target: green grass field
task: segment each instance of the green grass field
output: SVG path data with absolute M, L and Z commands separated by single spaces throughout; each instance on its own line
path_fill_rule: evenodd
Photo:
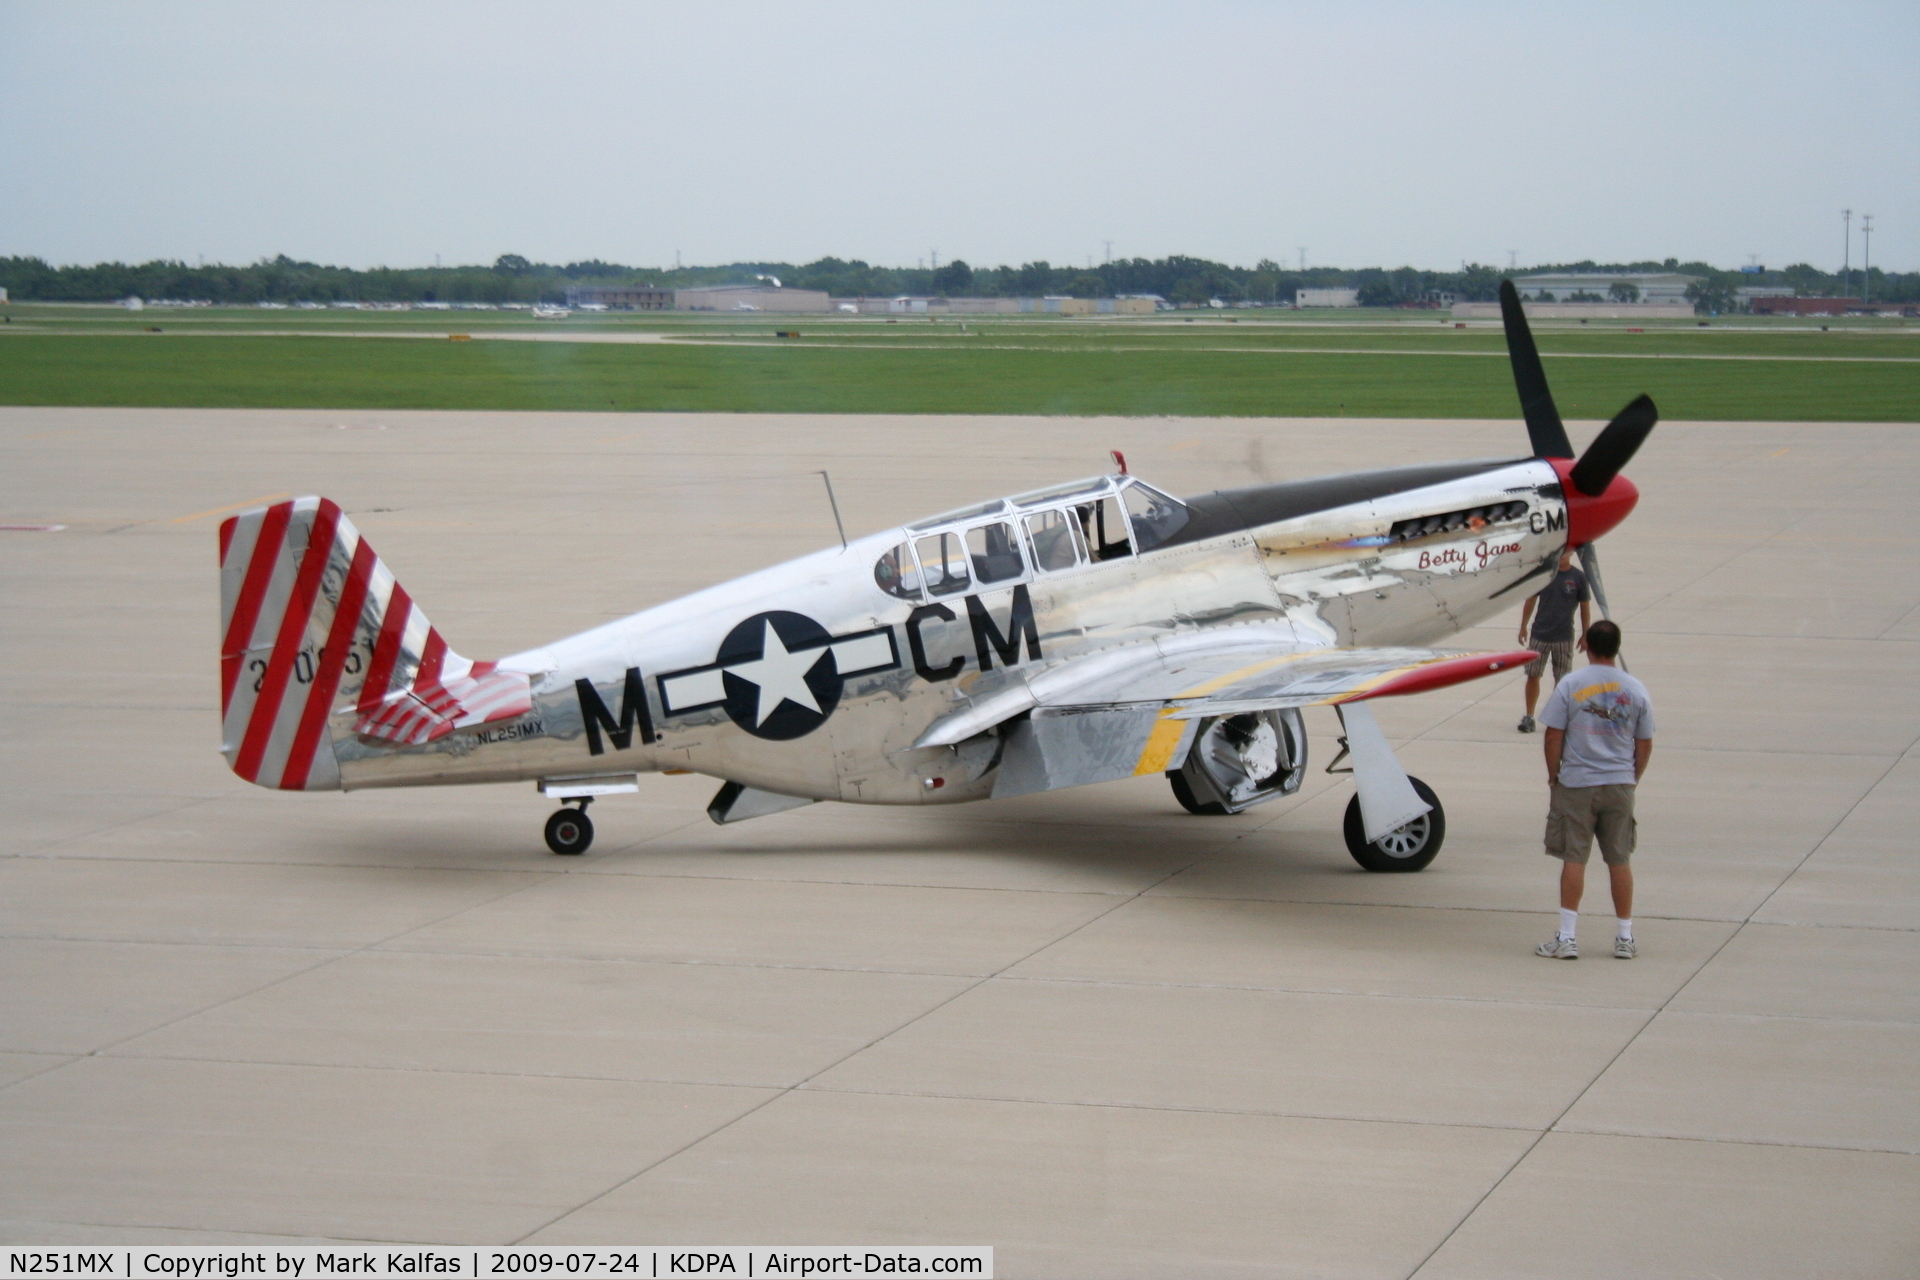
M 14 323 L 0 330 L 0 404 L 41 405 L 1104 415 L 1459 417 L 1513 417 L 1518 410 L 1498 326 L 1457 329 L 1433 320 L 1227 323 L 1216 317 L 1102 324 L 1041 319 L 888 323 L 823 317 L 583 317 L 539 330 L 540 341 L 488 340 L 488 333 L 533 330 L 533 322 L 511 313 L 116 312 L 97 308 L 14 308 Z M 1672 419 L 1920 421 L 1920 330 L 1892 325 L 1670 326 L 1650 329 L 1539 327 L 1539 341 L 1562 413 L 1570 418 L 1605 418 L 1642 390 Z M 425 335 L 472 332 L 469 343 Z M 776 339 L 776 328 L 800 329 L 799 339 Z M 605 341 L 620 335 L 668 340 Z

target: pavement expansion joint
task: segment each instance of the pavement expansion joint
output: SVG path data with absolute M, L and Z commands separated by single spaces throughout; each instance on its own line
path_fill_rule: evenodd
M 1789 1141 L 1747 1137 L 1735 1138 L 1695 1134 L 1666 1132 L 1655 1130 L 1606 1129 L 1556 1124 L 1545 1132 L 1607 1138 L 1618 1138 L 1670 1143 L 1692 1143 L 1719 1146 L 1811 1150 L 1911 1157 L 1920 1154 L 1920 1148 L 1896 1148 L 1803 1141 Z

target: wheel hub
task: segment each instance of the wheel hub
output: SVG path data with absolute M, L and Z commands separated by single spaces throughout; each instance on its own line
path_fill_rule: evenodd
M 1374 843 L 1375 847 L 1388 856 L 1402 858 L 1414 856 L 1423 849 L 1430 835 L 1431 823 L 1428 815 L 1423 814 L 1418 818 L 1389 832 Z

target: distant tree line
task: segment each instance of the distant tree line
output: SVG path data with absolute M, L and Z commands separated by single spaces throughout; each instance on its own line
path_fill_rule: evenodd
M 1874 300 L 1920 302 L 1920 272 L 1886 273 L 1875 267 L 1869 283 L 1857 269 L 1848 280 L 1805 263 L 1755 274 L 1723 271 L 1701 262 L 1658 261 L 1600 264 L 1590 260 L 1509 270 L 1469 263 L 1457 271 L 1319 267 L 1297 270 L 1264 258 L 1249 269 L 1178 254 L 1159 259 L 1131 258 L 1084 266 L 1034 262 L 975 268 L 959 258 L 936 267 L 889 267 L 827 256 L 811 263 L 757 262 L 672 269 L 637 267 L 592 260 L 556 266 L 505 253 L 489 266 L 350 269 L 297 261 L 284 255 L 244 266 L 192 265 L 178 261 L 53 267 L 38 257 L 0 257 L 0 282 L 15 300 L 102 302 L 134 296 L 244 305 L 265 302 L 559 302 L 571 285 L 652 285 L 669 288 L 750 282 L 770 274 L 789 287 L 824 290 L 836 297 L 946 296 L 1105 297 L 1154 293 L 1177 304 L 1234 303 L 1288 304 L 1298 288 L 1355 288 L 1364 307 L 1427 306 L 1442 293 L 1473 301 L 1493 300 L 1503 277 L 1539 271 L 1675 271 L 1701 278 L 1690 295 L 1702 311 L 1731 311 L 1738 288 L 1747 285 L 1792 286 L 1801 296 L 1858 296 L 1868 283 Z

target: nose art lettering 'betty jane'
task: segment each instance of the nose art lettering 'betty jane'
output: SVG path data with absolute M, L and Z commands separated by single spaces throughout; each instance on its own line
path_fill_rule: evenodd
M 1550 396 L 1524 315 L 1510 285 L 1502 287 L 1509 346 L 1533 451 L 1526 457 L 1408 466 L 1175 499 L 1125 472 L 982 503 L 780 565 L 518 655 L 479 663 L 457 655 L 334 502 L 314 497 L 248 510 L 221 526 L 223 750 L 236 774 L 265 788 L 318 790 L 531 780 L 562 805 L 546 826 L 555 853 L 582 853 L 593 836 L 585 808 L 598 796 L 636 790 L 641 771 L 695 771 L 723 781 L 708 813 L 725 823 L 825 799 L 874 804 L 956 803 L 1165 772 L 1180 803 L 1196 813 L 1231 813 L 1298 788 L 1307 763 L 1302 708 L 1334 706 L 1357 786 L 1345 823 L 1349 850 L 1369 870 L 1416 870 L 1431 861 L 1444 836 L 1444 814 L 1432 790 L 1404 773 L 1366 705 L 1371 698 L 1420 692 L 1510 669 L 1534 657 L 1530 651 L 1459 653 L 1428 647 L 1516 603 L 1569 544 L 1582 548 L 1597 586 L 1591 543 L 1630 513 L 1638 492 L 1620 472 L 1657 420 L 1646 396 L 1627 406 L 1577 461 Z

